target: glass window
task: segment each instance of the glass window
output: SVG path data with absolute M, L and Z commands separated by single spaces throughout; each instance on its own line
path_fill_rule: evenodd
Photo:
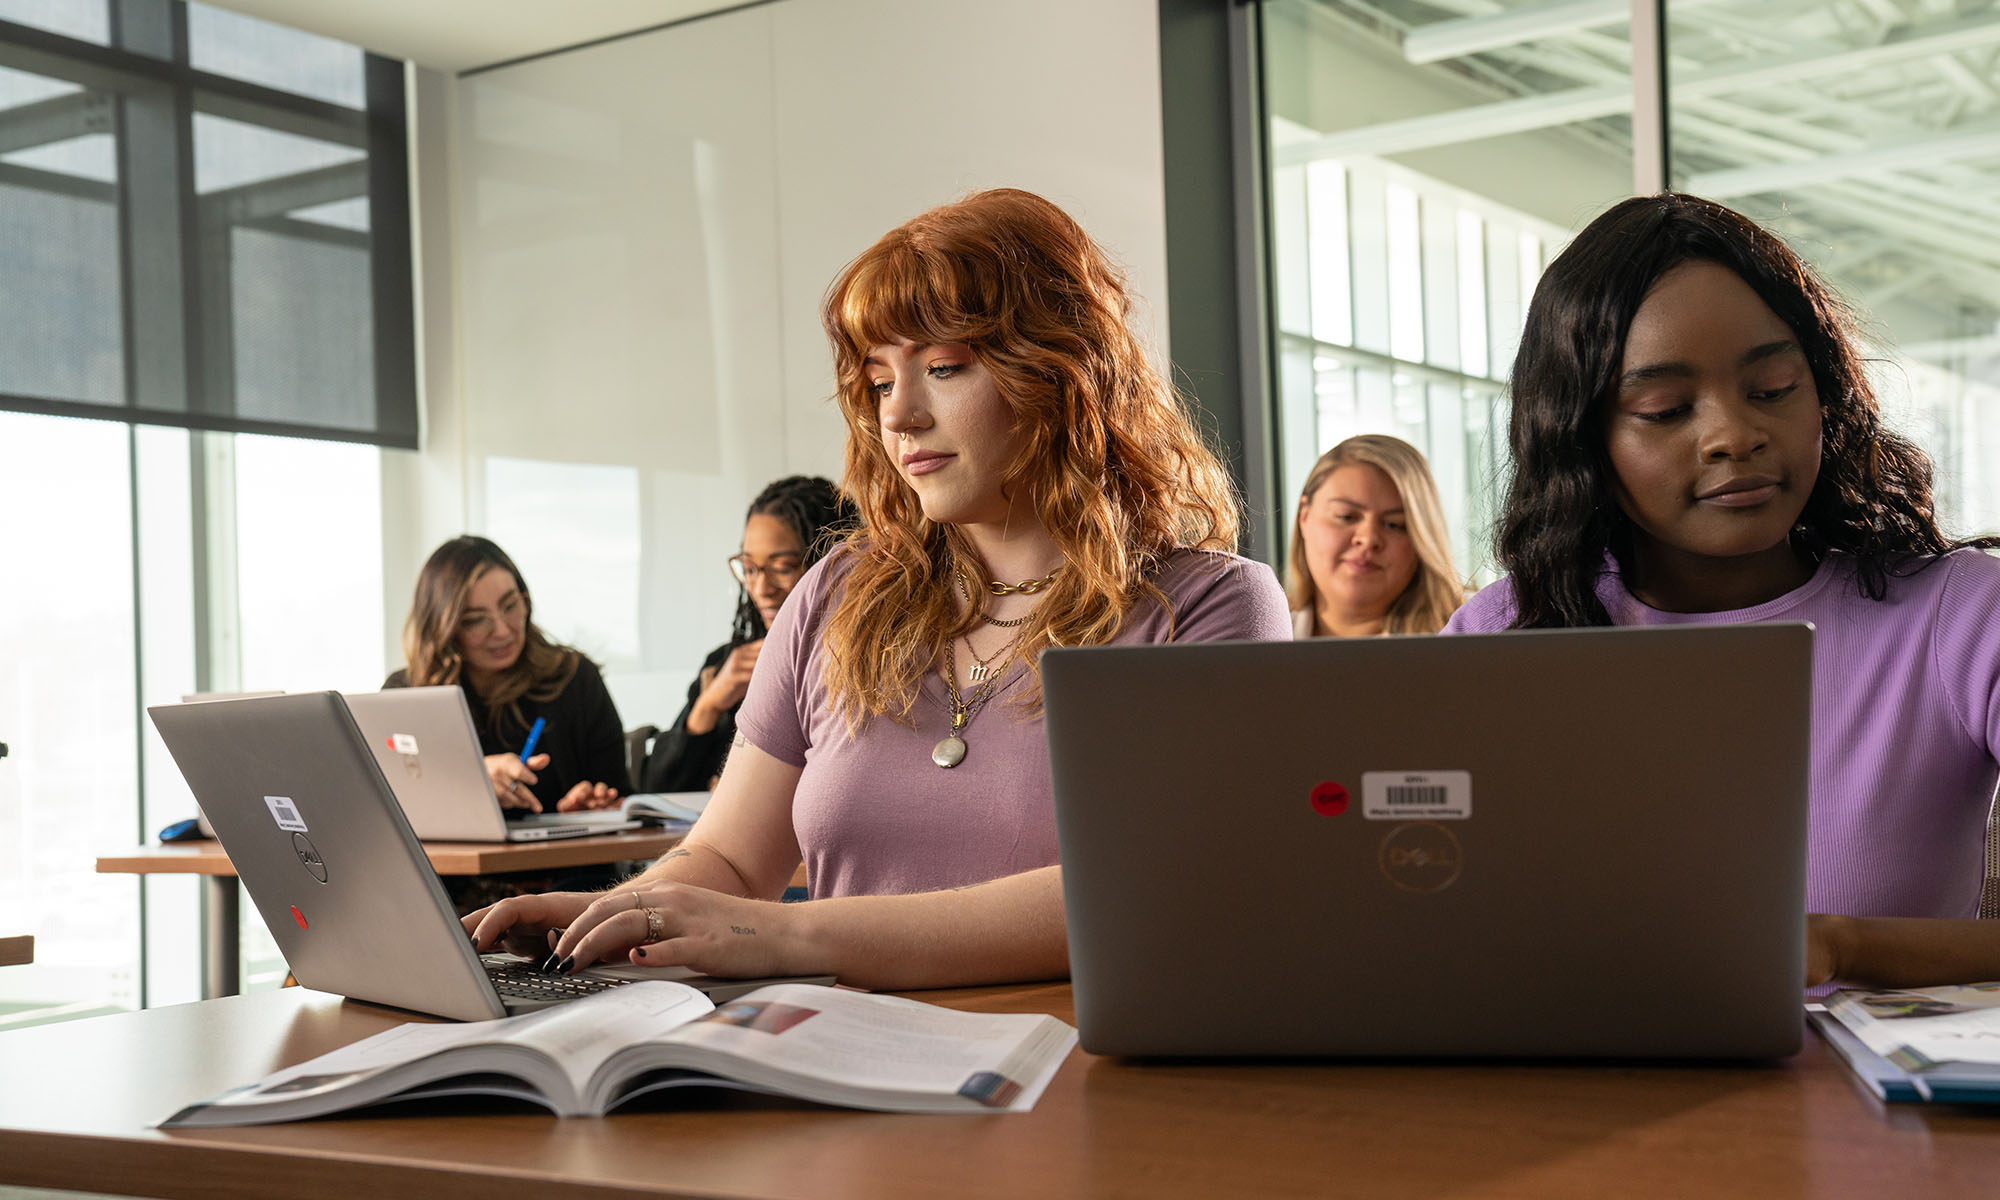
M 1945 525 L 1964 534 L 2000 527 L 2000 248 L 1993 238 L 1993 214 L 2000 201 L 2000 138 L 1992 129 L 2000 98 L 1991 67 L 2000 14 L 1887 4 L 1770 6 L 1739 0 L 1671 1 L 1666 6 L 1671 57 L 1668 115 L 1674 186 L 1726 203 L 1778 232 L 1860 311 L 1872 358 L 1872 378 L 1891 424 L 1929 451 L 1937 465 L 1936 498 Z
M 233 438 L 236 603 L 240 616 L 240 690 L 377 690 L 383 678 L 384 627 L 380 452 L 370 447 L 302 439 L 240 435 Z
M 114 46 L 78 51 L 70 63 L 40 48 L 34 71 L 0 69 L 0 407 L 87 417 L 83 407 L 116 407 L 122 419 L 188 427 L 266 433 L 290 428 L 304 435 L 414 448 L 417 434 L 413 303 L 400 68 L 358 49 L 221 10 L 160 0 L 127 0 Z M 274 99 L 269 86 L 297 93 Z
M 361 48 L 323 37 L 199 3 L 187 4 L 189 59 L 195 68 L 359 109 L 365 106 L 365 55 Z
M 0 144 L 0 244 L 0 393 L 101 404 L 121 404 L 126 392 L 117 163 L 110 133 L 88 131 L 109 127 L 116 98 L 62 81 L 14 70 L 0 70 L 0 118 L 13 117 L 20 131 Z
M 1437 475 L 1460 568 L 1480 582 L 1494 575 L 1486 535 L 1497 484 L 1494 406 L 1504 390 L 1526 305 L 1549 253 L 1567 241 L 1572 225 L 1627 193 L 1631 176 L 1631 88 L 1623 10 L 1586 13 L 1570 5 L 1560 15 L 1537 4 L 1502 4 L 1471 13 L 1417 0 L 1268 0 L 1260 9 L 1277 344 L 1280 545 L 1288 544 L 1297 491 L 1318 455 L 1348 435 L 1375 432 L 1399 435 L 1425 453 Z
M 109 12 L 106 0 L 0 0 L 0 20 L 34 27 L 100 45 L 108 44 L 110 28 Z
M 107 849 L 136 844 L 139 832 L 129 427 L 115 423 L 0 412 L 0 444 L 7 448 L 8 468 L 0 472 L 0 511 L 36 517 L 9 522 L 9 555 L 16 563 L 34 563 L 33 586 L 0 587 L 0 680 L 0 740 L 9 744 L 9 757 L 0 760 L 0 899 L 11 932 L 36 935 L 36 962 L 0 971 L 0 1025 L 136 1007 L 140 1000 L 138 886 L 133 877 L 96 874 L 93 860 Z

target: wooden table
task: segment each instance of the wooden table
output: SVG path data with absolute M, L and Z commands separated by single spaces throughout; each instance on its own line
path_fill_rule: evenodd
M 202 840 L 142 847 L 96 859 L 97 873 L 164 874 L 194 874 L 204 877 L 204 900 L 202 916 L 203 994 L 206 999 L 234 995 L 240 990 L 239 904 L 235 869 L 218 841 Z M 440 875 L 472 876 L 514 871 L 552 870 L 655 858 L 680 841 L 681 834 L 642 829 L 618 834 L 517 843 L 465 842 L 424 842 L 424 848 L 434 870 Z
M 1433 1064 L 1137 1064 L 1073 1053 L 1032 1114 L 977 1116 L 893 1116 L 719 1100 L 569 1121 L 513 1108 L 474 1115 L 453 1107 L 246 1129 L 163 1132 L 146 1127 L 182 1106 L 389 1026 L 405 1015 L 291 989 L 0 1033 L 0 1183 L 171 1197 L 495 1196 L 974 1197 L 1019 1200 L 1065 1197 L 1355 1196 L 1378 1197 L 1924 1197 L 1929 1200 L 1992 1195 L 2000 1175 L 2000 1113 L 1879 1106 L 1813 1035 L 1797 1059 L 1768 1066 L 1548 1066 Z M 1067 985 L 922 994 L 936 1003 L 992 1011 L 1072 1013 Z
M 32 963 L 34 954 L 34 937 L 30 935 L 0 937 L 0 966 L 11 965 L 22 965 Z

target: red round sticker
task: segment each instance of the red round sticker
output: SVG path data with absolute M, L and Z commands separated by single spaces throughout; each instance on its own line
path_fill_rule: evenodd
M 1336 782 L 1329 781 L 1316 785 L 1311 794 L 1311 803 L 1316 812 L 1324 816 L 1337 816 L 1343 814 L 1348 807 L 1350 796 L 1348 790 L 1342 785 Z

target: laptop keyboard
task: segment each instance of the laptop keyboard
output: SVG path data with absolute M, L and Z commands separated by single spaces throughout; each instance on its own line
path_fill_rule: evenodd
M 621 985 L 628 980 L 544 973 L 534 964 L 526 962 L 499 964 L 486 962 L 486 969 L 493 986 L 503 999 L 538 1001 L 555 1001 L 575 999 Z

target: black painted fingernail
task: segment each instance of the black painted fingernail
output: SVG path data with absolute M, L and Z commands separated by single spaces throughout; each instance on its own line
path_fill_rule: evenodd
M 558 959 L 557 954 L 552 953 L 539 964 L 538 970 L 544 973 L 549 973 L 555 970 Z
M 556 973 L 563 974 L 570 973 L 575 964 L 575 960 L 574 956 L 569 956 L 564 958 L 557 965 L 555 969 Z
M 641 958 L 647 957 L 647 952 L 643 947 L 636 950 L 636 955 Z

